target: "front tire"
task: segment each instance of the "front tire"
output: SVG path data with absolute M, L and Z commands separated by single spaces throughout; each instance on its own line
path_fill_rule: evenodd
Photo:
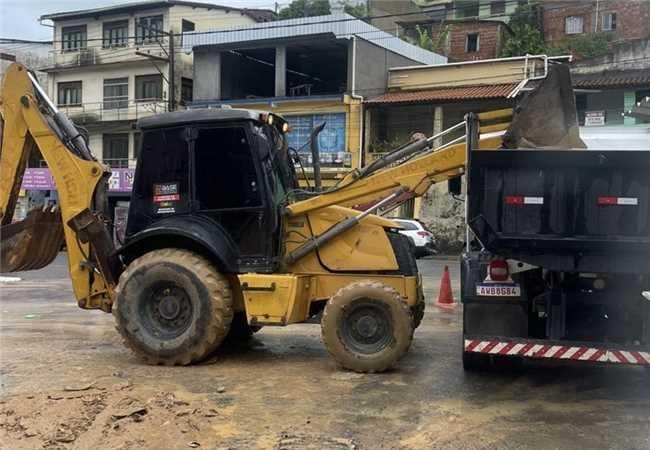
M 358 372 L 367 373 L 382 372 L 393 366 L 409 349 L 414 331 L 412 314 L 409 307 L 402 300 L 398 292 L 382 283 L 369 281 L 362 281 L 352 283 L 340 289 L 326 304 L 321 323 L 323 341 L 328 352 L 337 363 L 344 368 Z
M 149 252 L 133 261 L 120 277 L 113 312 L 116 319 L 116 327 L 127 345 L 134 353 L 148 364 L 185 365 L 201 361 L 220 345 L 229 331 L 233 316 L 232 296 L 228 280 L 206 259 L 190 251 L 178 249 L 164 249 Z

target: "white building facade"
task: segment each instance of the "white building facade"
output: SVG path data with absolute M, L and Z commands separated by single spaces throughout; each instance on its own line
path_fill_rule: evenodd
M 164 0 L 124 4 L 109 7 L 50 14 L 41 17 L 41 21 L 51 21 L 54 27 L 53 46 L 48 67 L 48 91 L 54 102 L 79 125 L 87 129 L 91 148 L 96 156 L 115 169 L 134 168 L 139 136 L 133 126 L 136 120 L 145 116 L 180 108 L 192 99 L 192 54 L 182 51 L 182 32 L 238 27 L 272 19 L 271 12 L 262 10 L 247 10 L 187 1 Z

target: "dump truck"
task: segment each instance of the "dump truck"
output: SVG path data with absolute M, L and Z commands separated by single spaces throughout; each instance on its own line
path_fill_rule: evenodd
M 126 345 L 146 364 L 185 365 L 204 360 L 229 336 L 247 337 L 263 326 L 285 326 L 320 318 L 323 343 L 338 365 L 359 372 L 380 372 L 392 366 L 406 353 L 424 313 L 422 282 L 407 238 L 398 233 L 399 225 L 378 214 L 408 199 L 425 194 L 432 184 L 460 177 L 465 171 L 467 148 L 461 136 L 437 148 L 433 143 L 450 133 L 467 128 L 463 121 L 436 135 L 409 143 L 362 168 L 353 170 L 334 187 L 306 189 L 299 185 L 294 158 L 285 138 L 290 126 L 281 117 L 271 112 L 224 108 L 200 109 L 171 112 L 142 119 L 137 124 L 142 134 L 124 242 L 117 247 L 109 235 L 105 205 L 109 168 L 95 158 L 82 131 L 57 109 L 26 67 L 14 63 L 6 73 L 0 99 L 3 123 L 0 159 L 0 218 L 3 228 L 1 271 L 32 270 L 46 266 L 57 254 L 64 236 L 74 294 L 80 307 L 112 312 Z M 11 223 L 29 152 L 39 150 L 54 178 L 60 202 L 57 209 L 31 211 L 24 222 Z M 510 127 L 511 109 L 484 114 L 485 131 L 473 148 L 499 149 L 503 132 Z M 543 80 L 536 89 L 561 104 L 561 92 Z M 553 124 L 555 134 L 568 135 L 572 129 L 564 124 Z M 524 109 L 518 113 L 518 121 L 526 122 L 533 111 Z M 526 132 L 514 140 L 526 140 Z M 366 204 L 363 211 L 353 207 Z
M 548 140 L 547 130 L 535 130 L 536 124 L 519 122 L 503 138 L 505 148 L 495 152 L 475 151 L 480 126 L 475 118 L 468 118 L 469 148 L 467 164 L 467 222 L 470 237 L 461 261 L 461 288 L 463 308 L 463 364 L 466 371 L 519 366 L 527 359 L 650 366 L 650 177 L 650 144 L 647 151 L 611 151 L 575 149 L 560 136 L 553 137 L 556 143 L 550 147 L 542 145 L 540 137 Z M 549 99 L 533 91 L 519 107 L 536 111 L 549 104 Z M 525 139 L 516 138 L 522 131 L 529 136 Z

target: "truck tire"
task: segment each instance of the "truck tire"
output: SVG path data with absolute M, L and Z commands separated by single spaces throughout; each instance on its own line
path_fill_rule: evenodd
M 490 356 L 483 354 L 463 351 L 462 357 L 463 369 L 469 372 L 482 372 L 490 370 L 492 368 L 491 363 Z
M 227 278 L 220 274 L 209 261 L 190 251 L 179 249 L 164 249 L 149 252 L 134 260 L 120 277 L 113 309 L 117 329 L 130 349 L 147 364 L 186 365 L 201 361 L 220 345 L 229 331 L 233 316 L 232 295 Z
M 392 288 L 381 283 L 366 280 L 352 283 L 340 289 L 334 296 L 330 298 L 325 306 L 321 322 L 322 335 L 325 347 L 334 360 L 342 367 L 357 372 L 367 373 L 382 372 L 393 366 L 409 349 L 414 331 L 412 314 L 407 304 L 401 300 L 399 293 Z

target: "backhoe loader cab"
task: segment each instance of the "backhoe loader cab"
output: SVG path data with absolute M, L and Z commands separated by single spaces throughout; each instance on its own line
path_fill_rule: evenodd
M 202 252 L 216 263 L 221 270 L 232 273 L 255 272 L 269 273 L 278 269 L 281 234 L 281 208 L 288 200 L 289 192 L 297 186 L 287 151 L 285 135 L 289 127 L 279 116 L 248 110 L 219 108 L 215 109 L 201 109 L 164 114 L 141 120 L 138 124 L 142 134 L 138 166 L 136 171 L 124 246 L 120 252 L 127 259 L 142 252 L 144 246 L 164 245 L 172 246 L 175 239 L 183 246 L 200 247 Z

